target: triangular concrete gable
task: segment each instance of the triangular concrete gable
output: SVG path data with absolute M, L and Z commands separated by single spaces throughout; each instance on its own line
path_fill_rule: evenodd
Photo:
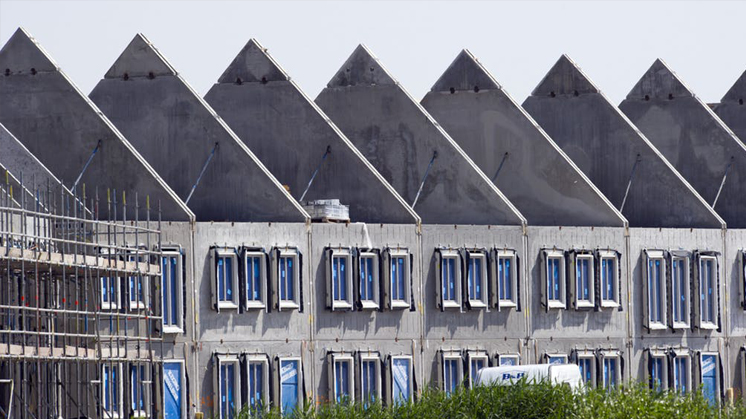
M 193 214 L 134 149 L 121 134 L 87 97 L 83 95 L 35 41 L 22 29 L 18 29 L 0 52 L 0 68 L 8 70 L 8 76 L 0 76 L 0 120 L 24 145 L 46 167 L 67 185 L 72 185 L 79 176 L 96 147 L 100 145 L 79 183 L 86 184 L 89 190 L 109 188 L 150 197 L 151 202 L 160 202 L 163 219 L 176 221 L 193 219 Z
M 359 46 L 316 99 L 316 103 L 325 111 L 362 153 L 407 202 L 413 203 L 426 173 L 427 177 L 414 210 L 421 216 L 425 224 L 493 224 L 520 225 L 525 223 L 524 218 L 436 122 L 386 71 L 376 58 L 363 46 Z
M 536 123 L 500 86 L 490 74 L 469 51 L 463 50 L 443 74 L 422 101 L 422 105 L 436 119 L 482 170 L 525 216 L 529 225 L 592 226 L 624 226 L 626 222 L 623 217 Z
M 320 169 L 304 200 L 339 198 L 343 204 L 350 206 L 350 216 L 353 221 L 381 223 L 414 223 L 419 219 L 407 204 L 317 106 L 301 91 L 258 42 L 252 39 L 246 45 L 207 94 L 205 99 L 267 167 L 280 182 L 288 186 L 292 196 L 299 200 L 315 169 Z M 331 152 L 321 163 L 328 146 Z
M 100 81 L 89 96 L 130 140 L 144 157 L 160 174 L 182 199 L 187 200 L 196 182 L 201 179 L 188 203 L 199 221 L 256 221 L 303 222 L 308 218 L 305 212 L 249 150 L 216 114 L 175 71 L 164 71 L 173 68 L 143 35 L 138 34 L 115 62 L 105 78 Z
M 723 227 L 723 221 L 636 127 L 615 107 L 585 74 L 566 56 L 562 56 L 533 93 L 523 104 L 524 108 L 617 208 L 621 208 L 628 186 L 629 192 L 622 213 L 633 227 L 718 228 Z
M 636 125 L 710 205 L 716 202 L 714 209 L 727 222 L 729 227 L 740 228 L 746 227 L 746 220 L 743 216 L 743 209 L 746 205 L 746 198 L 741 187 L 746 181 L 746 147 L 707 105 L 698 98 L 662 60 L 656 60 L 620 105 L 621 110 Z

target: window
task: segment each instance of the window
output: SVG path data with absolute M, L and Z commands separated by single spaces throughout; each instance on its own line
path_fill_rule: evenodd
M 454 250 L 438 250 L 440 257 L 440 292 L 441 300 L 439 303 L 442 309 L 450 308 L 461 309 L 461 258 L 458 252 Z
M 518 274 L 517 257 L 515 252 L 511 250 L 498 250 L 495 252 L 496 276 L 496 284 L 498 296 L 498 309 L 506 308 L 517 307 L 518 297 L 517 282 L 518 284 Z
M 215 378 L 216 384 L 214 388 L 216 392 L 215 402 L 218 415 L 217 419 L 232 419 L 236 417 L 242 406 L 241 402 L 240 383 L 240 370 L 238 356 L 232 355 L 217 355 Z
M 213 279 L 215 296 L 214 303 L 217 310 L 224 309 L 234 309 L 238 308 L 239 296 L 237 257 L 234 249 L 223 248 L 219 249 L 213 249 Z
M 329 380 L 331 392 L 330 397 L 334 404 L 341 404 L 353 403 L 355 401 L 353 388 L 354 378 L 354 364 L 352 355 L 348 354 L 331 354 L 330 359 L 331 366 Z
M 566 309 L 565 298 L 566 293 L 565 288 L 565 260 L 563 251 L 557 250 L 544 250 L 544 254 L 545 266 L 542 275 L 544 280 L 545 304 L 547 309 Z
M 299 406 L 301 400 L 302 388 L 302 379 L 300 376 L 301 371 L 300 366 L 300 358 L 279 358 L 279 367 L 280 398 L 279 403 L 281 413 L 285 414 L 289 414 L 295 411 Z
M 137 273 L 128 276 L 128 288 L 129 286 L 128 295 L 129 293 L 128 304 L 130 310 L 140 310 L 145 308 L 145 290 L 147 286 L 145 279 L 147 278 L 139 273 L 139 269 L 137 267 L 133 268 L 138 271 Z M 138 256 L 136 250 L 130 250 L 126 257 L 127 262 L 131 262 L 137 266 L 139 263 L 144 261 L 144 256 Z M 135 262 L 139 262 L 136 265 Z
M 699 362 L 700 366 L 699 370 L 700 376 L 700 382 L 703 395 L 708 402 L 712 405 L 718 405 L 720 398 L 720 378 L 719 357 L 718 353 L 704 352 L 699 354 Z
M 673 389 L 681 394 L 689 392 L 691 387 L 690 374 L 690 357 L 687 352 L 679 351 L 674 351 L 672 355 Z
M 668 388 L 668 372 L 665 352 L 661 350 L 655 350 L 651 349 L 647 351 L 647 366 L 650 388 L 661 391 Z
M 244 249 L 243 254 L 245 286 L 245 305 L 246 309 L 265 309 L 266 293 L 265 287 L 266 281 L 266 256 L 264 252 L 260 250 Z
M 488 367 L 488 357 L 486 353 L 479 351 L 471 351 L 467 353 L 468 363 L 468 371 L 469 383 L 470 387 L 474 387 L 479 371 L 484 368 Z
M 12 407 L 13 407 L 12 398 L 13 393 L 14 389 L 14 381 L 11 379 L 0 379 L 0 416 L 4 419 L 10 418 L 14 417 Z
M 592 308 L 595 306 L 594 301 L 595 290 L 594 289 L 594 259 L 592 254 L 575 254 L 574 284 L 573 282 L 574 298 L 575 309 Z
M 621 376 L 622 372 L 621 367 L 621 354 L 616 351 L 603 351 L 600 353 L 603 378 L 602 384 L 604 389 L 610 389 L 617 386 L 621 381 Z
M 461 355 L 455 352 L 441 352 L 441 374 L 442 390 L 449 394 L 457 389 L 462 380 L 463 370 L 463 363 Z
M 390 382 L 392 391 L 391 396 L 391 400 L 393 405 L 409 402 L 412 398 L 413 383 L 412 376 L 412 357 L 408 356 L 392 356 L 390 364 Z
M 119 277 L 107 276 L 102 276 L 100 279 L 102 292 L 101 297 L 101 310 L 116 310 L 119 308 L 120 294 L 120 281 Z
M 360 301 L 360 305 L 362 309 L 379 309 L 379 298 L 380 294 L 379 287 L 379 254 L 371 251 L 360 251 L 359 256 L 359 277 L 360 281 L 359 285 Z
M 666 275 L 665 268 L 665 261 L 663 251 L 646 251 L 646 284 L 644 288 L 645 294 L 644 301 L 647 307 L 646 325 L 651 330 L 660 330 L 666 328 L 666 292 L 665 279 Z
M 185 389 L 184 366 L 184 361 L 164 361 L 163 366 L 163 409 L 164 419 L 179 419 L 186 418 L 186 398 L 183 390 Z
M 467 284 L 468 304 L 469 308 L 486 308 L 488 305 L 487 274 L 487 260 L 486 253 L 482 251 L 467 251 L 467 256 L 466 260 L 467 266 Z
M 411 302 L 410 271 L 410 254 L 405 250 L 388 250 L 389 258 L 389 265 L 388 269 L 389 281 L 388 285 L 389 297 L 389 304 L 391 309 L 405 309 L 410 308 Z
M 164 333 L 179 333 L 183 332 L 183 315 L 184 311 L 183 290 L 184 286 L 183 279 L 183 256 L 179 247 L 174 248 L 164 248 L 162 255 L 162 310 Z
M 715 257 L 711 256 L 699 256 L 699 327 L 705 329 L 717 329 L 718 317 L 718 296 L 716 279 L 717 271 L 717 262 Z
M 247 403 L 252 412 L 261 412 L 269 409 L 269 365 L 268 358 L 264 355 L 245 355 L 246 375 L 246 385 L 248 389 L 248 398 Z
M 600 284 L 601 308 L 615 308 L 619 307 L 621 299 L 619 293 L 620 289 L 619 270 L 619 256 L 617 252 L 608 250 L 602 250 L 597 253 L 600 261 Z
M 131 407 L 134 417 L 149 417 L 150 403 L 150 386 L 151 382 L 149 378 L 149 370 L 145 364 L 135 364 L 130 366 L 130 389 Z
M 301 309 L 300 298 L 301 291 L 300 288 L 301 276 L 300 272 L 299 254 L 297 250 L 292 248 L 282 248 L 274 251 L 276 276 L 275 277 L 278 300 L 278 310 L 289 309 Z
M 369 354 L 359 354 L 360 376 L 360 393 L 361 401 L 366 408 L 372 404 L 378 402 L 381 396 L 381 387 L 380 378 L 381 374 L 380 367 L 380 359 L 377 355 Z
M 104 418 L 120 418 L 122 414 L 122 393 L 121 370 L 121 365 L 107 363 L 102 366 L 102 375 L 101 379 L 102 383 L 102 395 L 101 399 L 103 403 Z
M 596 383 L 596 358 L 594 353 L 589 351 L 578 351 L 576 354 L 576 362 L 580 370 L 581 378 L 584 384 L 591 387 L 595 387 Z
M 498 366 L 515 366 L 520 365 L 520 356 L 517 354 L 499 354 L 498 357 Z
M 338 249 L 326 248 L 327 268 L 327 290 L 328 294 L 327 303 L 328 308 L 335 310 L 351 310 L 353 307 L 353 282 L 352 284 L 353 273 L 351 253 L 349 249 Z
M 568 359 L 567 355 L 563 354 L 551 354 L 547 353 L 546 355 L 545 353 L 545 360 L 547 364 L 554 365 L 563 364 L 567 364 L 568 360 Z

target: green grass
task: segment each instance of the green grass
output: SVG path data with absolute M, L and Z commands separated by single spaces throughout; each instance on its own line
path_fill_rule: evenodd
M 528 418 L 594 418 L 607 419 L 656 418 L 724 418 L 746 418 L 746 409 L 738 403 L 735 407 L 721 407 L 711 406 L 698 391 L 689 395 L 652 391 L 644 385 L 634 384 L 608 391 L 600 389 L 589 389 L 579 392 L 573 392 L 567 387 L 542 383 L 529 385 L 523 382 L 512 386 L 498 386 L 482 387 L 470 390 L 462 388 L 450 395 L 434 390 L 426 390 L 416 402 L 390 407 L 377 405 L 364 409 L 360 404 L 307 406 L 290 416 L 296 419 L 392 419 Z M 264 419 L 277 419 L 282 418 L 276 410 L 259 415 Z M 245 410 L 238 415 L 238 419 L 258 417 Z

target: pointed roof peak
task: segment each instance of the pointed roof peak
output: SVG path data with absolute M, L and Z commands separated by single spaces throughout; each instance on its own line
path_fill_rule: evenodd
M 177 75 L 176 71 L 168 62 L 165 58 L 143 34 L 138 33 L 132 40 L 120 55 L 105 75 L 106 79 L 128 77 L 147 77 L 169 75 Z
M 327 85 L 328 88 L 352 86 L 361 85 L 361 86 L 382 85 L 393 85 L 397 84 L 396 80 L 392 77 L 374 54 L 363 44 L 359 44 Z
M 290 79 L 288 75 L 270 55 L 267 50 L 255 38 L 251 38 L 241 50 L 219 78 L 218 83 L 227 83 L 260 82 L 265 83 L 269 81 L 286 81 Z
M 19 27 L 2 48 L 0 51 L 0 65 L 2 65 L 2 71 L 9 70 L 14 74 L 30 74 L 38 72 L 51 72 L 56 71 L 60 68 L 41 46 L 23 27 Z
M 590 79 L 585 75 L 577 64 L 566 54 L 563 53 L 532 93 L 533 96 L 576 95 L 587 93 L 600 93 L 600 91 Z
M 743 104 L 744 101 L 746 101 L 746 71 L 744 71 L 729 90 L 725 94 L 720 102 L 739 102 L 739 104 Z
M 671 99 L 676 96 L 693 96 L 693 94 L 672 69 L 661 58 L 657 58 L 627 95 L 626 100 L 648 100 L 652 98 L 659 99 Z
M 495 79 L 483 66 L 475 56 L 467 49 L 463 49 L 431 88 L 431 92 L 462 91 L 497 90 L 501 89 L 500 85 Z

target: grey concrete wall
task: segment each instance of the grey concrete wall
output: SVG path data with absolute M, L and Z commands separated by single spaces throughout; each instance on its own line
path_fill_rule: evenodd
M 299 200 L 317 167 L 318 173 L 304 200 L 339 198 L 342 203 L 350 206 L 351 221 L 387 223 L 412 223 L 418 218 L 405 202 L 328 118 L 301 90 L 258 42 L 252 39 L 245 46 L 204 98 L 229 125 L 238 136 L 257 156 L 281 183 L 288 186 L 292 196 Z M 332 153 L 321 160 L 329 146 Z
M 35 185 L 44 190 L 50 187 L 57 191 L 61 186 L 67 195 L 71 192 L 53 175 L 17 138 L 0 123 L 0 163 L 10 172 L 19 177 L 23 174 L 24 182 L 26 185 Z
M 620 226 L 624 224 L 623 217 L 525 111 L 513 99 L 469 51 L 463 49 L 423 99 L 421 104 L 441 125 L 479 167 L 523 214 L 530 225 L 575 226 L 579 225 Z
M 91 93 L 91 98 L 130 140 L 140 152 L 182 199 L 186 200 L 213 149 L 215 153 L 188 204 L 200 221 L 303 221 L 308 217 L 297 203 L 215 113 L 188 85 L 149 42 L 138 33 Z
M 746 179 L 746 147 L 706 104 L 695 95 L 664 62 L 657 59 L 618 107 L 627 116 L 663 154 L 709 204 L 713 205 L 722 183 L 722 190 L 714 208 L 731 227 L 742 228 L 746 226 L 742 214 L 746 199 L 741 190 L 741 185 Z M 722 182 L 727 170 L 727 180 Z
M 523 217 L 418 103 L 390 76 L 379 62 L 362 44 L 352 54 L 315 101 L 371 163 L 408 203 L 413 203 L 429 164 L 434 161 L 415 208 L 425 224 L 497 224 L 518 225 L 523 223 Z M 432 161 L 435 151 L 438 157 Z
M 523 104 L 526 110 L 616 207 L 620 209 L 638 154 L 640 160 L 635 171 L 625 206 L 622 213 L 633 227 L 680 227 L 719 228 L 723 222 L 708 205 L 649 141 L 639 131 L 593 84 L 567 56 L 562 56 Z
M 152 203 L 160 203 L 164 219 L 183 221 L 193 219 L 193 214 L 136 151 L 132 146 L 87 97 L 83 95 L 34 39 L 22 29 L 18 29 L 0 52 L 0 67 L 10 70 L 10 75 L 0 78 L 0 122 L 10 131 L 56 176 L 68 185 L 72 185 L 81 172 L 96 147 L 101 146 L 80 181 L 91 191 L 98 188 L 103 194 L 107 188 L 150 196 Z

